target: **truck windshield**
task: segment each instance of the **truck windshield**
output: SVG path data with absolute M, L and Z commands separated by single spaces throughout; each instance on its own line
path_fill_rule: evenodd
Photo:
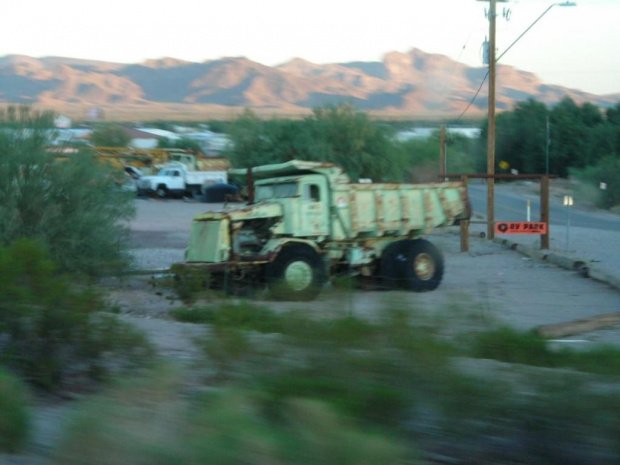
M 256 187 L 255 201 L 265 200 L 273 198 L 284 198 L 293 197 L 297 195 L 297 183 L 291 182 L 293 183 L 283 183 L 277 184 L 261 185 Z

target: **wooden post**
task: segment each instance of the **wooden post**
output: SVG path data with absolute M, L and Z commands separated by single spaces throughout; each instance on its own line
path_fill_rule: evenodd
M 445 129 L 445 125 L 442 124 L 440 134 L 440 156 L 439 173 L 441 181 L 445 181 L 446 169 L 446 152 L 445 147 L 446 149 Z
M 549 175 L 544 175 L 541 180 L 540 201 L 541 214 L 540 215 L 540 221 L 547 223 L 547 230 L 546 234 L 541 235 L 541 249 L 550 249 L 550 239 L 549 208 Z
M 467 219 L 460 220 L 461 249 L 461 252 L 469 252 L 469 223 L 470 221 L 468 217 Z M 466 200 L 467 209 L 469 216 L 471 213 L 471 209 L 469 204 L 468 195 L 468 177 L 465 175 L 461 177 L 463 185 L 464 184 L 466 195 L 465 202 Z

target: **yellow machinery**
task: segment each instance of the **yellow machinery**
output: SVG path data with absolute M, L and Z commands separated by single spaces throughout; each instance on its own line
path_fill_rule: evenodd
M 181 149 L 164 149 L 160 148 L 148 149 L 121 147 L 84 147 L 79 149 L 67 147 L 52 148 L 59 159 L 66 159 L 68 155 L 82 151 L 92 152 L 97 159 L 107 162 L 122 170 L 128 166 L 132 166 L 138 169 L 144 174 L 154 174 L 164 165 L 168 163 L 179 163 L 185 165 L 190 171 L 226 171 L 231 167 L 229 162 L 226 158 L 218 157 L 206 157 Z

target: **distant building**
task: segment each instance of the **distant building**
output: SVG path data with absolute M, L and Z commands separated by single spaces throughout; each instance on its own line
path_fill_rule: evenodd
M 422 128 L 414 128 L 405 131 L 401 131 L 396 134 L 396 138 L 401 141 L 405 141 L 413 139 L 426 139 L 434 135 L 439 133 L 440 129 L 439 127 L 426 127 Z M 477 127 L 446 127 L 446 132 L 449 134 L 454 134 L 463 136 L 469 138 L 478 138 L 481 133 L 481 128 Z
M 70 128 L 72 124 L 72 120 L 66 116 L 62 115 L 59 115 L 55 117 L 54 122 L 54 126 L 57 128 L 66 129 Z
M 126 130 L 131 138 L 130 146 L 135 148 L 148 149 L 157 148 L 159 140 L 165 138 L 175 140 L 181 138 L 173 132 L 151 128 L 127 128 Z
M 201 151 L 207 156 L 219 156 L 223 151 L 227 149 L 230 143 L 229 137 L 223 134 L 216 133 L 207 130 L 197 132 L 187 133 L 182 137 L 198 142 L 201 148 Z

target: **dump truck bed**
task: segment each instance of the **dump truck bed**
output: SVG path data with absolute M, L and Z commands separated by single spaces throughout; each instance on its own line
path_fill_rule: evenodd
M 469 217 L 467 194 L 463 184 L 456 182 L 450 183 L 404 184 L 392 184 L 388 183 L 335 185 L 332 194 L 332 204 L 336 222 L 334 226 L 334 240 L 361 237 L 379 237 L 387 235 L 400 236 L 421 235 L 429 232 L 434 228 L 452 224 L 457 220 Z

